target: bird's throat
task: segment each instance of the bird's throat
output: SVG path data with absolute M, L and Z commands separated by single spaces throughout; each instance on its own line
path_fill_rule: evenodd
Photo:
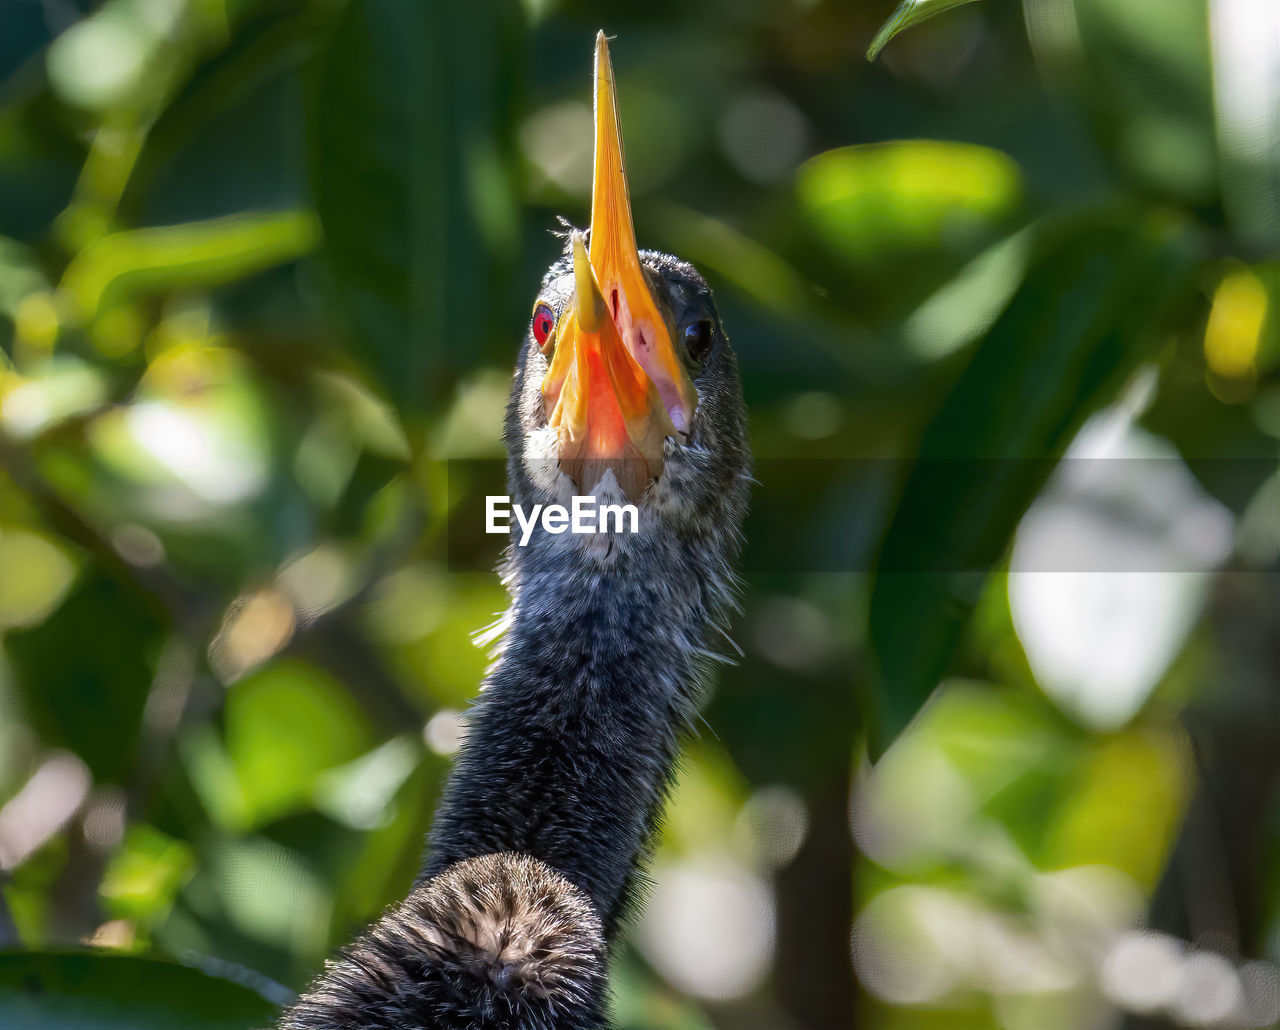
M 712 556 L 661 552 L 633 559 L 654 569 L 623 564 L 585 576 L 534 552 L 524 560 L 503 651 L 469 720 L 465 743 L 438 813 L 423 875 L 431 876 L 455 862 L 482 854 L 512 850 L 539 858 L 589 894 L 610 934 L 623 910 L 670 779 L 681 736 L 693 714 L 708 622 L 720 614 L 706 609 L 707 581 L 719 574 Z M 658 567 L 680 574 L 652 575 Z

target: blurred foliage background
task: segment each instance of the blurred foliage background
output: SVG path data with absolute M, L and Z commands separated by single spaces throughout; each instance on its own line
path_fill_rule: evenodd
M 741 662 L 726 671 L 687 758 L 656 858 L 652 899 L 620 961 L 614 1011 L 623 1030 L 1190 1026 L 1265 1027 L 1280 1021 L 1280 477 L 1280 7 L 1269 0 L 908 0 L 874 63 L 863 56 L 893 9 L 887 0 L 732 0 L 591 4 L 579 0 L 4 0 L 0 17 L 0 938 L 0 1022 L 5 1027 L 261 1027 L 335 948 L 406 890 L 485 655 L 469 640 L 506 602 L 495 576 L 449 556 L 481 518 L 445 462 L 500 457 L 500 407 L 541 273 L 559 252 L 555 216 L 588 220 L 591 42 L 602 25 L 614 43 L 639 240 L 703 268 L 741 358 L 760 480 L 748 534 Z

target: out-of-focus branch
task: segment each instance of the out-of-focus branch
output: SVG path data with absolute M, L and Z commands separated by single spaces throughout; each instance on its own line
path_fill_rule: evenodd
M 0 948 L 12 948 L 21 945 L 20 937 L 2 890 L 0 890 Z M 3 881 L 0 881 L 0 887 L 3 888 Z
M 1266 917 L 1264 856 L 1269 813 L 1280 793 L 1280 574 L 1230 571 L 1219 577 L 1209 615 L 1221 649 L 1213 683 L 1206 683 L 1200 699 L 1183 716 L 1197 759 L 1198 781 L 1184 825 L 1150 909 L 1149 927 L 1190 942 L 1195 947 L 1236 959 L 1255 957 L 1261 952 Z M 1147 1015 L 1126 1017 L 1125 1027 L 1134 1030 L 1181 1024 Z
M 846 663 L 830 661 L 806 672 L 802 681 L 778 684 L 786 693 L 801 689 L 809 695 L 807 707 L 817 721 L 805 734 L 809 749 L 804 762 L 793 767 L 791 785 L 801 793 L 807 812 L 807 833 L 794 859 L 775 874 L 777 913 L 777 942 L 774 973 L 779 1005 L 794 1026 L 803 1030 L 851 1030 L 855 1025 L 857 986 L 850 954 L 850 939 L 854 908 L 853 886 L 856 855 L 850 825 L 851 783 L 859 741 L 859 721 Z
M 777 981 L 780 1002 L 799 1027 L 812 1030 L 830 1027 L 853 1028 L 856 992 L 850 953 L 850 937 L 853 915 L 853 873 L 855 856 L 849 825 L 849 802 L 852 755 L 847 755 L 848 764 L 835 763 L 806 798 L 809 808 L 809 833 L 795 860 L 777 875 L 778 927 Z

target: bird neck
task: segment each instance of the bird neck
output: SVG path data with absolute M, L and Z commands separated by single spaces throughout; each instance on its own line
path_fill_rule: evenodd
M 697 686 L 708 658 L 707 635 L 723 616 L 731 585 L 727 563 L 711 551 L 673 541 L 632 539 L 604 558 L 559 543 L 567 538 L 542 536 L 507 567 L 514 599 L 500 654 L 469 717 L 465 742 L 437 815 L 423 876 L 431 876 L 459 860 L 495 852 L 518 852 L 538 858 L 588 893 L 611 935 L 622 913 L 668 786 L 681 734 L 696 711 Z

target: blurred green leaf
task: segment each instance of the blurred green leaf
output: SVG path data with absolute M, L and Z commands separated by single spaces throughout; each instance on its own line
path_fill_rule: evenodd
M 1076 865 L 1101 864 L 1122 870 L 1149 890 L 1155 884 L 1177 830 L 1177 823 L 1190 792 L 1192 777 L 1191 757 L 1184 741 L 1170 734 L 1140 728 L 1125 731 L 1100 742 L 1069 786 L 1069 792 L 1054 814 L 1045 844 L 1044 861 L 1047 868 L 1061 868 Z
M 410 883 L 420 867 L 422 841 L 429 827 L 439 788 L 448 770 L 448 762 L 438 755 L 422 750 L 417 765 L 397 791 L 387 809 L 388 823 L 363 835 L 356 853 L 345 868 L 345 874 L 335 886 L 333 919 L 340 938 L 378 916 L 384 908 L 402 895 L 405 884 Z
M 190 847 L 148 825 L 135 825 L 128 830 L 120 847 L 110 859 L 99 891 L 110 910 L 120 916 L 137 919 L 153 918 L 167 910 L 176 894 L 192 873 L 194 858 Z
M 891 16 L 878 31 L 867 51 L 867 61 L 873 61 L 888 42 L 905 30 L 946 11 L 974 0 L 902 0 Z
M 302 807 L 309 807 L 320 773 L 358 758 L 372 743 L 367 717 L 339 682 L 301 661 L 280 660 L 237 682 L 228 693 L 226 716 L 228 752 L 236 770 L 244 808 L 245 825 L 253 826 Z
M 0 567 L 5 573 L 0 579 L 0 629 L 39 622 L 52 611 L 62 599 L 74 578 L 75 568 L 65 550 L 47 537 L 18 527 L 0 525 Z
M 724 221 L 678 205 L 669 204 L 659 208 L 663 239 L 671 240 L 676 251 L 702 268 L 722 277 L 745 295 L 781 317 L 793 318 L 809 304 L 809 287 L 797 271 L 786 260 L 766 246 Z
M 328 771 L 320 776 L 315 784 L 314 799 L 317 808 L 337 822 L 358 830 L 371 830 L 385 827 L 394 818 L 393 807 L 395 797 L 415 770 L 421 757 L 422 741 L 418 735 L 396 737 L 346 765 Z
M 395 621 L 411 629 L 400 638 L 404 641 L 393 661 L 403 663 L 405 679 L 427 704 L 463 705 L 473 696 L 490 660 L 487 650 L 475 643 L 476 630 L 493 622 L 506 602 L 500 586 L 488 576 L 444 577 L 434 570 L 412 569 L 405 577 L 397 576 L 387 603 L 375 617 Z M 420 592 L 424 586 L 436 596 Z
M 911 719 L 941 678 L 990 570 L 1004 552 L 1020 518 L 1087 414 L 1109 401 L 1126 376 L 1159 342 L 1151 328 L 1172 293 L 1182 284 L 1192 256 L 1186 231 L 1152 218 L 1136 224 L 1130 216 L 1104 216 L 1046 228 L 1024 284 L 979 346 L 973 359 L 926 430 L 878 558 L 869 619 L 870 640 L 878 662 L 872 747 L 878 753 Z
M 247 214 L 174 226 L 126 231 L 108 235 L 84 249 L 68 267 L 62 285 L 71 294 L 84 317 L 89 318 L 135 294 L 152 290 L 219 285 L 298 257 L 314 248 L 319 238 L 315 217 L 305 212 Z
M 311 120 L 312 182 L 327 241 L 326 254 L 361 347 L 387 389 L 398 402 L 443 399 L 459 373 L 471 365 L 479 332 L 500 288 L 490 256 L 493 243 L 506 242 L 516 233 L 515 198 L 506 157 L 509 140 L 504 114 L 510 108 L 509 71 L 516 54 L 504 26 L 515 7 L 502 0 L 452 5 L 405 4 L 396 0 L 351 0 L 324 56 Z
M 1031 231 L 1022 230 L 988 248 L 962 268 L 957 274 L 913 311 L 902 325 L 902 341 L 912 351 L 928 361 L 942 358 L 979 338 L 993 323 L 1013 295 L 1021 281 L 1029 255 Z
M 95 953 L 0 954 L 0 1025 L 13 1030 L 245 1030 L 268 1023 L 278 1015 L 276 1006 L 246 987 L 186 967 L 138 957 Z
M 327 937 L 332 908 L 332 896 L 307 855 L 263 837 L 255 836 L 223 841 L 209 848 L 204 860 L 227 920 L 241 933 L 255 941 L 292 952 L 301 962 L 318 965 L 329 945 Z
M 834 252 L 859 267 L 879 264 L 887 254 L 934 248 L 962 254 L 994 231 L 1019 203 L 1023 193 L 1021 169 L 1008 155 L 988 147 L 940 140 L 903 140 L 829 150 L 809 160 L 800 170 L 796 188 L 805 216 Z

